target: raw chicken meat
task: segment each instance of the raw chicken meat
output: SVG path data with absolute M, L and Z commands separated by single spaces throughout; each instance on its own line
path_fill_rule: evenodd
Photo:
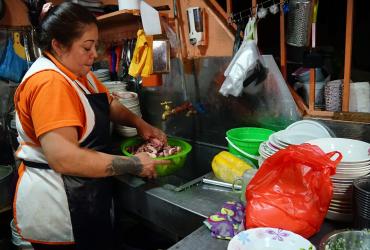
M 181 147 L 180 146 L 176 146 L 164 145 L 163 143 L 156 139 L 152 139 L 138 146 L 135 146 L 127 148 L 127 151 L 133 154 L 144 152 L 148 153 L 152 158 L 163 157 L 167 156 L 174 155 L 181 151 Z

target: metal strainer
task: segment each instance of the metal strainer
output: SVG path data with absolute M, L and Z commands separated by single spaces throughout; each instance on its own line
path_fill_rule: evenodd
M 287 30 L 287 44 L 294 46 L 299 47 L 307 46 L 309 44 L 310 30 L 312 18 L 312 1 L 308 0 L 289 0 L 289 6 Z

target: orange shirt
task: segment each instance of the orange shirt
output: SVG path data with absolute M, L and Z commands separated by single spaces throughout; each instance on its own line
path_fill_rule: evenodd
M 61 74 L 53 70 L 44 70 L 33 75 L 20 85 L 15 94 L 15 104 L 18 115 L 24 131 L 27 135 L 35 144 L 40 145 L 38 138 L 43 134 L 57 128 L 73 126 L 78 128 L 79 139 L 86 129 L 86 119 L 84 109 L 79 97 L 76 91 Z M 90 86 L 86 77 L 79 78 L 64 66 L 55 58 L 49 53 L 45 53 L 48 58 L 64 73 L 73 80 L 77 80 L 85 86 L 91 93 L 95 92 Z M 109 102 L 113 100 L 107 88 L 93 75 L 99 93 L 107 93 Z

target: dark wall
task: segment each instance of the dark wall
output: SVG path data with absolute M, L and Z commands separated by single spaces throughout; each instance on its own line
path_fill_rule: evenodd
M 326 66 L 329 70 L 333 79 L 338 79 L 343 78 L 344 56 L 347 0 L 321 0 L 319 4 L 317 22 L 317 46 L 326 59 Z M 369 81 L 370 69 L 370 24 L 370 17 L 369 13 L 370 7 L 370 1 L 363 0 L 355 1 L 354 12 L 353 43 L 352 68 L 353 68 L 352 79 L 356 81 Z M 275 58 L 279 58 L 279 15 L 273 15 L 269 14 L 263 19 L 259 20 L 258 25 L 258 39 L 259 47 L 263 54 L 273 54 Z M 298 67 L 301 59 L 305 48 L 294 48 L 287 46 L 288 56 L 288 63 L 293 64 L 288 68 L 291 71 Z M 233 8 L 235 13 L 250 8 L 252 0 L 243 1 L 233 0 Z M 219 4 L 226 9 L 226 0 L 218 0 Z M 257 1 L 257 3 L 266 2 L 267 1 Z

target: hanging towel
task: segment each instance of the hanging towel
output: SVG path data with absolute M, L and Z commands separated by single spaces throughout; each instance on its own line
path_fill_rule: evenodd
M 136 77 L 140 75 L 146 77 L 153 73 L 153 50 L 152 48 L 153 40 L 152 36 L 145 36 L 144 30 L 140 29 L 137 33 L 137 40 L 132 60 L 130 64 L 129 70 L 129 74 L 134 77 Z

